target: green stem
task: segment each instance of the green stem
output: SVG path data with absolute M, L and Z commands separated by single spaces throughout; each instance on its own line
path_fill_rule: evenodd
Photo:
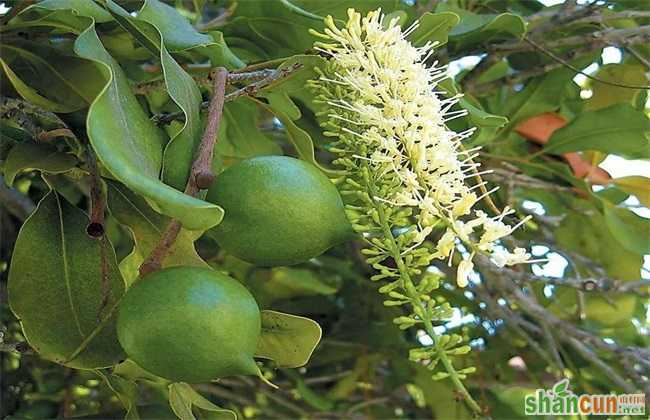
M 365 179 L 366 188 L 375 209 L 378 213 L 380 223 L 385 239 L 389 240 L 391 247 L 391 255 L 395 262 L 400 273 L 403 288 L 410 299 L 413 306 L 419 308 L 422 314 L 427 314 L 426 305 L 418 295 L 412 292 L 415 288 L 414 284 L 402 257 L 388 222 L 382 206 L 376 203 L 373 197 L 375 196 L 374 189 L 370 180 Z M 435 332 L 433 327 L 432 320 L 427 317 L 422 317 L 426 332 L 432 339 L 438 355 L 450 378 L 455 388 L 462 396 L 469 408 L 479 415 L 482 415 L 482 409 L 470 394 L 460 379 L 456 370 L 444 350 L 439 344 L 440 338 Z

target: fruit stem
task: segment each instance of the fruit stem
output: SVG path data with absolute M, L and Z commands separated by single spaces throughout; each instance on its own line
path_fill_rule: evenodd
M 213 94 L 210 102 L 207 122 L 184 192 L 191 196 L 196 196 L 199 191 L 208 188 L 215 178 L 211 168 L 213 153 L 216 142 L 222 116 L 225 98 L 225 89 L 228 78 L 228 71 L 223 67 L 217 67 L 211 74 L 213 81 Z M 161 268 L 163 259 L 167 256 L 181 229 L 181 223 L 176 219 L 172 219 L 166 228 L 158 244 L 140 266 L 139 272 L 141 277 Z

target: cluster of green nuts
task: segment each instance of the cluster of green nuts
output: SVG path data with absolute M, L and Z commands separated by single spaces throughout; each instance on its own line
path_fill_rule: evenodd
M 240 282 L 212 268 L 178 266 L 151 273 L 138 280 L 127 292 L 119 307 L 117 326 L 118 339 L 126 354 L 145 370 L 170 380 L 189 382 L 203 382 L 226 376 L 241 374 L 258 374 L 259 370 L 253 358 L 260 335 L 261 326 L 260 311 L 254 298 Z M 225 170 L 210 189 L 207 199 L 221 206 L 226 211 L 223 221 L 209 233 L 225 251 L 241 259 L 259 266 L 291 265 L 307 261 L 348 238 L 352 232 L 344 212 L 344 206 L 335 186 L 321 171 L 312 165 L 293 158 L 280 156 L 265 156 L 245 160 Z

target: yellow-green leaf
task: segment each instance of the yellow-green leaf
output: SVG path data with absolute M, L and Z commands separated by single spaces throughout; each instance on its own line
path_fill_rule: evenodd
M 650 207 L 650 178 L 642 176 L 628 176 L 626 177 L 617 178 L 612 181 L 620 188 L 630 194 L 635 195 L 641 204 L 647 207 Z

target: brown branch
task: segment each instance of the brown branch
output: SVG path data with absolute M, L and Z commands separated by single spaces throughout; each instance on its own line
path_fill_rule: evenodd
M 94 238 L 100 238 L 104 236 L 105 230 L 104 223 L 106 203 L 106 196 L 103 187 L 95 155 L 88 144 L 86 153 L 87 159 L 87 165 L 90 175 L 90 197 L 91 203 L 90 218 L 90 222 L 86 228 L 87 234 Z
M 570 23 L 573 25 L 582 24 L 601 24 L 608 21 L 623 19 L 650 18 L 650 11 L 628 10 L 614 13 L 602 14 L 601 13 L 590 16 L 588 16 L 574 20 Z
M 296 63 L 291 66 L 276 70 L 271 74 L 258 82 L 250 84 L 245 87 L 226 95 L 226 100 L 229 101 L 236 99 L 242 96 L 254 96 L 261 90 L 268 87 L 282 79 L 290 75 L 302 67 L 301 63 Z
M 523 40 L 531 45 L 536 49 L 562 64 L 566 67 L 594 81 L 604 84 L 619 87 L 633 89 L 650 89 L 650 85 L 635 85 L 608 81 L 589 74 L 579 69 L 546 48 L 526 37 Z M 650 42 L 650 25 L 646 27 L 647 33 L 644 37 L 644 41 Z
M 247 72 L 235 73 L 230 73 L 228 76 L 228 81 L 232 83 L 240 82 L 257 81 L 270 77 L 274 75 L 276 71 L 275 69 L 263 69 L 259 70 Z
M 632 28 L 616 29 L 605 29 L 587 34 L 561 38 L 551 41 L 545 42 L 545 49 L 568 47 L 590 43 L 596 44 L 602 46 L 615 44 L 628 45 L 647 42 L 650 38 L 650 25 L 646 25 Z M 492 52 L 502 52 L 509 53 L 530 51 L 538 48 L 535 45 L 523 43 L 518 41 L 492 45 L 489 49 Z M 525 37 L 523 41 L 530 40 L 530 37 Z
M 609 278 L 557 278 L 541 276 L 504 267 L 499 270 L 513 282 L 524 286 L 526 282 L 541 283 L 547 285 L 568 287 L 587 292 L 634 293 L 644 296 L 650 296 L 650 294 L 642 292 L 641 289 L 650 288 L 650 279 L 643 279 L 638 281 L 630 282 L 619 281 Z
M 637 348 L 620 346 L 614 342 L 605 341 L 600 337 L 577 327 L 571 323 L 557 317 L 536 302 L 520 288 L 504 270 L 496 267 L 485 257 L 478 255 L 475 260 L 482 273 L 490 276 L 489 287 L 495 287 L 511 296 L 516 302 L 517 306 L 526 314 L 539 322 L 545 322 L 555 330 L 561 339 L 574 347 L 573 339 L 606 353 L 632 359 L 635 363 L 643 364 L 645 366 L 650 366 L 650 350 Z M 610 379 L 627 391 L 632 389 L 631 385 L 616 372 L 607 372 Z M 599 362 L 591 360 L 595 364 L 600 366 Z M 541 329 L 535 325 L 537 332 Z
M 269 72 L 266 70 L 257 70 L 253 72 L 239 73 L 230 73 L 231 80 L 234 81 L 254 80 L 264 75 L 267 75 L 260 80 L 228 94 L 224 98 L 225 102 L 231 101 L 244 96 L 255 96 L 261 90 L 289 76 L 303 66 L 298 63 L 291 66 Z M 152 120 L 159 125 L 164 125 L 176 120 L 183 120 L 185 116 L 181 111 L 172 113 L 153 115 Z M 201 104 L 201 108 L 208 108 L 211 102 L 207 101 Z
M 184 193 L 195 197 L 200 190 L 208 188 L 215 178 L 211 168 L 212 158 L 222 115 L 225 97 L 225 88 L 227 81 L 228 71 L 222 67 L 218 67 L 213 73 L 213 95 L 209 107 L 207 124 L 197 151 L 197 155 L 192 166 Z M 159 243 L 141 265 L 139 271 L 141 276 L 160 269 L 164 259 L 168 254 L 181 229 L 181 223 L 174 218 L 168 225 Z

